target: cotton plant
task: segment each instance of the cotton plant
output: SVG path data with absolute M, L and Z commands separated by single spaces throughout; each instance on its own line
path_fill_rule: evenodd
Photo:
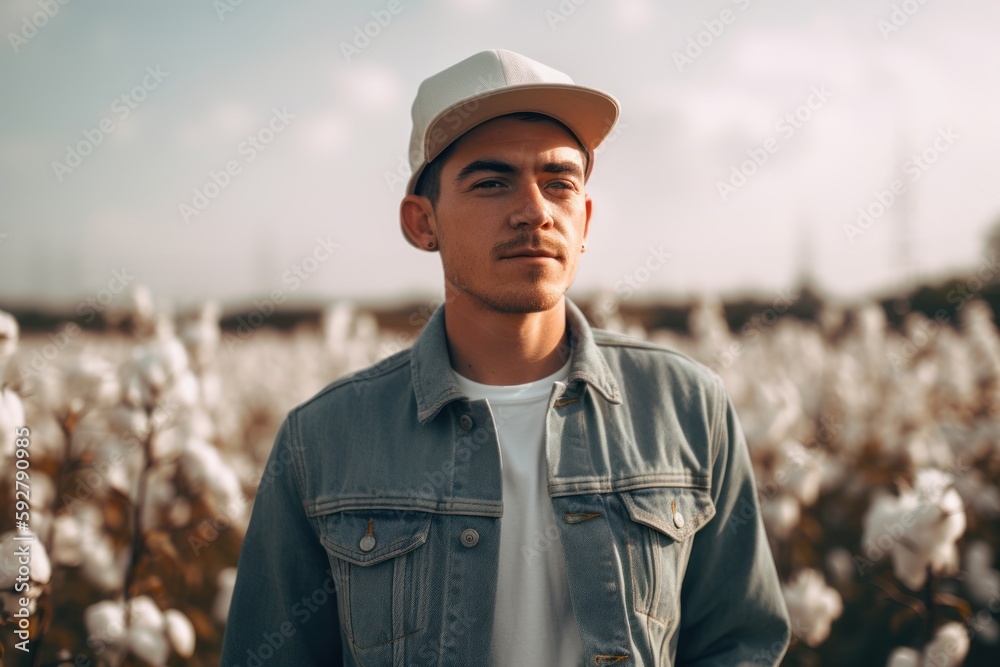
M 913 591 L 924 586 L 929 573 L 936 575 L 955 574 L 958 564 L 957 541 L 965 531 L 966 521 L 964 503 L 952 483 L 952 475 L 935 469 L 924 469 L 916 472 L 914 484 L 897 495 L 882 493 L 876 495 L 864 519 L 862 542 L 866 559 L 877 562 L 885 553 L 891 554 L 894 575 Z
M 829 637 L 832 623 L 843 613 L 843 601 L 841 595 L 833 588 L 827 586 L 822 574 L 815 569 L 807 568 L 796 572 L 788 583 L 781 586 L 789 615 L 792 633 L 807 645 L 814 647 L 823 643 Z
M 103 664 L 118 665 L 126 655 L 134 655 L 154 667 L 165 666 L 172 654 L 188 660 L 193 656 L 195 647 L 195 632 L 192 623 L 184 613 L 176 609 L 161 610 L 150 596 L 141 595 L 124 602 L 117 600 L 105 600 L 89 606 L 84 613 L 84 620 L 88 634 L 88 645 L 96 647 Z
M 28 601 L 29 613 L 35 613 L 37 601 L 44 593 L 52 575 L 52 565 L 44 545 L 33 531 L 11 530 L 0 535 L 0 621 L 7 614 L 13 614 L 20 606 L 20 598 L 25 597 Z M 31 543 L 31 556 L 28 568 L 27 581 L 21 580 L 20 565 L 17 548 L 27 543 L 14 538 L 26 538 Z

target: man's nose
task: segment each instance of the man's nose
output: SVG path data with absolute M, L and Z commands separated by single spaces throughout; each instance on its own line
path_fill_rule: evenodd
M 544 226 L 551 226 L 554 222 L 548 202 L 537 185 L 533 184 L 521 189 L 523 195 L 510 219 L 512 227 L 517 228 L 525 224 L 532 228 L 536 228 Z

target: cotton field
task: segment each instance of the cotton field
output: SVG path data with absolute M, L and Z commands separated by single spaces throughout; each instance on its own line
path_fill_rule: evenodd
M 0 639 L 3 665 L 28 665 L 17 645 L 29 646 L 43 665 L 217 665 L 239 549 L 265 459 L 284 413 L 342 374 L 369 365 L 411 344 L 416 333 L 382 330 L 373 315 L 347 302 L 331 304 L 319 322 L 280 332 L 263 320 L 221 330 L 219 308 L 210 303 L 183 318 L 155 308 L 149 291 L 139 287 L 103 333 L 68 322 L 49 331 L 20 335 L 17 320 L 0 312 L 0 494 Z M 955 666 L 1000 664 L 1000 487 L 1000 338 L 989 305 L 972 297 L 956 307 L 957 318 L 933 318 L 911 312 L 898 330 L 889 326 L 882 308 L 872 303 L 849 310 L 826 306 L 814 323 L 788 317 L 759 319 L 754 327 L 731 332 L 720 304 L 706 300 L 691 311 L 688 336 L 624 322 L 612 303 L 587 309 L 596 325 L 676 347 L 721 374 L 737 406 L 755 466 L 762 513 L 793 624 L 794 638 L 783 665 Z M 18 562 L 17 548 L 30 544 L 30 566 Z

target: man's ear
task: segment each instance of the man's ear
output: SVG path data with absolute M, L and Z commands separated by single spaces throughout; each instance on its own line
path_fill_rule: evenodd
M 583 234 L 583 241 L 585 244 L 588 235 L 589 229 L 589 225 L 591 220 L 592 212 L 592 199 L 590 195 L 586 193 L 585 198 L 585 207 L 586 213 L 585 224 Z
M 435 211 L 430 201 L 427 197 L 419 195 L 406 195 L 402 200 L 400 206 L 400 217 L 403 230 L 411 241 L 421 248 L 433 251 L 438 247 L 435 231 L 436 223 Z

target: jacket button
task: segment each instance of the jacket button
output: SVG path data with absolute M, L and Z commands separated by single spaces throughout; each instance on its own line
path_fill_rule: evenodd
M 685 524 L 685 520 L 682 514 L 677 510 L 673 515 L 673 519 L 674 523 L 677 528 L 683 528 Z
M 475 546 L 478 542 L 479 536 L 476 530 L 470 528 L 464 530 L 461 534 L 461 541 L 464 546 L 471 547 Z
M 362 551 L 367 552 L 371 551 L 375 546 L 376 542 L 374 537 L 371 535 L 365 535 L 361 540 L 359 545 Z
M 464 414 L 460 417 L 459 421 L 461 428 L 467 431 L 471 429 L 473 425 L 473 421 L 470 415 Z

